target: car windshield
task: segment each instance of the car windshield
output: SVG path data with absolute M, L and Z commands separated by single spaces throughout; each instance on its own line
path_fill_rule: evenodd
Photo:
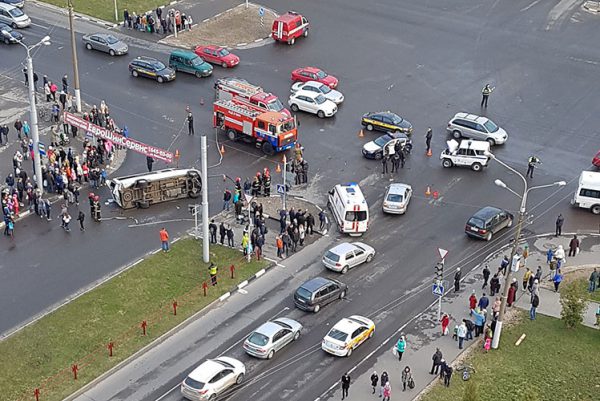
M 109 35 L 105 38 L 108 44 L 114 44 L 118 42 L 119 40 L 115 37 L 111 35 Z
M 403 195 L 390 193 L 389 195 L 388 193 L 387 201 L 394 202 L 402 202 L 403 200 Z
M 14 17 L 20 17 L 24 15 L 24 14 L 19 8 L 15 8 L 9 11 L 9 13 Z
M 318 78 L 322 79 L 328 76 L 329 75 L 324 72 L 324 71 L 321 70 L 316 73 L 316 74 Z
M 226 49 L 221 49 L 218 53 L 219 55 L 223 57 L 228 55 L 231 53 Z
M 158 71 L 158 70 L 162 70 L 166 68 L 166 67 L 162 62 L 158 61 L 153 61 L 155 62 L 151 62 L 150 64 L 152 67 L 154 69 Z
M 331 329 L 327 336 L 336 340 L 343 342 L 345 342 L 348 336 L 348 334 L 334 328 L 332 329 Z
M 281 127 L 281 132 L 287 132 L 295 128 L 295 121 L 292 119 L 290 119 L 282 124 L 280 127 Z
M 312 293 L 304 288 L 303 287 L 299 287 L 296 293 L 300 298 L 307 299 L 311 299 Z
M 200 382 L 193 379 L 189 377 L 187 377 L 184 382 L 186 385 L 197 390 L 201 390 L 204 387 L 205 383 Z
M 329 86 L 322 84 L 319 88 L 320 92 L 324 94 L 327 94 L 331 92 L 331 88 Z
M 339 255 L 334 253 L 330 251 L 327 251 L 325 255 L 325 259 L 326 258 L 335 262 L 338 262 L 340 258 L 340 256 Z
M 248 338 L 248 341 L 253 344 L 259 346 L 264 346 L 269 342 L 269 338 L 266 336 L 262 334 L 257 332 L 253 332 Z
M 326 100 L 326 98 L 322 95 L 318 95 L 316 98 L 315 96 L 315 100 L 317 104 L 323 104 Z
M 284 107 L 280 100 L 279 99 L 275 99 L 271 101 L 267 105 L 269 110 L 278 112 L 284 109 Z
M 384 135 L 378 138 L 373 141 L 375 144 L 382 148 L 391 140 L 391 137 L 388 135 Z
M 11 33 L 13 31 L 12 28 L 6 25 L 4 25 L 0 27 L 1 31 L 6 31 L 7 33 Z
M 499 127 L 494 123 L 490 120 L 488 120 L 482 125 L 484 125 L 487 130 L 487 131 L 492 133 L 498 131 Z
M 192 64 L 195 66 L 200 66 L 205 63 L 204 62 L 201 57 L 196 57 L 192 59 Z
M 474 227 L 482 229 L 485 228 L 485 223 L 482 219 L 474 217 L 473 217 L 471 218 L 470 218 L 467 224 L 470 226 L 474 226 Z
M 400 117 L 396 115 L 392 115 L 389 117 L 391 117 L 394 124 L 397 125 L 401 124 L 403 122 L 403 118 Z

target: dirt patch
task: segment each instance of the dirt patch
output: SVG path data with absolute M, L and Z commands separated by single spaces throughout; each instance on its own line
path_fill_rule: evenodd
M 277 15 L 274 11 L 259 5 L 250 3 L 247 9 L 244 3 L 237 6 L 200 23 L 192 28 L 190 31 L 183 31 L 179 33 L 177 38 L 170 36 L 162 40 L 161 43 L 191 49 L 198 45 L 218 45 L 231 48 L 239 47 L 254 43 L 266 38 L 270 35 L 272 24 Z M 262 25 L 259 11 L 262 7 L 264 11 L 264 15 L 262 18 Z

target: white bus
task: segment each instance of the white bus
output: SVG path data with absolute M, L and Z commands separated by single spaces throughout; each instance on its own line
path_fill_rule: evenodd
M 595 215 L 600 215 L 600 172 L 582 171 L 579 179 L 578 186 L 571 204 L 578 207 L 588 209 Z

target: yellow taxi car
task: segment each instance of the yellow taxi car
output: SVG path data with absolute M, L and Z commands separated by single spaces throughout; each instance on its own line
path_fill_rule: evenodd
M 373 336 L 375 329 L 375 325 L 373 321 L 365 317 L 354 315 L 347 318 L 343 318 L 337 323 L 333 327 L 324 338 L 322 342 L 322 349 L 331 354 L 338 356 L 350 356 L 353 350 L 363 343 L 364 341 Z
M 390 111 L 386 111 L 382 112 L 370 112 L 363 115 L 362 118 L 361 123 L 368 131 L 377 130 L 385 132 L 402 133 L 409 135 L 412 133 L 413 127 L 409 121 Z
M 174 80 L 176 76 L 175 70 L 166 66 L 164 63 L 154 58 L 143 56 L 138 56 L 129 63 L 129 70 L 132 76 L 136 78 L 140 76 L 156 80 L 159 83 L 161 83 Z

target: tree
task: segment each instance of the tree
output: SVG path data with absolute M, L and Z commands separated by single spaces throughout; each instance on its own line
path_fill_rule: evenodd
M 587 294 L 585 290 L 585 286 L 582 286 L 580 282 L 576 281 L 571 281 L 573 282 L 565 283 L 560 292 L 560 303 L 562 307 L 561 313 L 561 317 L 567 328 L 574 328 L 583 322 L 583 313 L 585 312 L 587 305 Z
M 463 399 L 463 401 L 480 401 L 480 399 L 478 391 L 478 387 L 475 381 L 473 380 L 469 380 L 466 384 Z

